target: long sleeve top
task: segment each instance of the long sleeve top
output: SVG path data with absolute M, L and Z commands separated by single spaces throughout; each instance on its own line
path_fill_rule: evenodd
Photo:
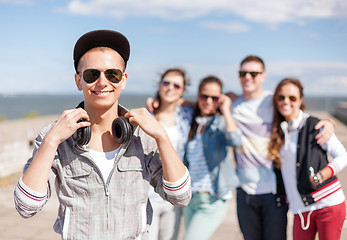
M 89 152 L 89 146 L 79 146 L 71 137 L 59 145 L 51 169 L 46 193 L 38 193 L 31 190 L 20 180 L 17 185 L 14 193 L 16 210 L 24 217 L 31 217 L 41 210 L 51 195 L 54 187 L 59 201 L 58 216 L 54 225 L 54 230 L 61 235 L 63 239 L 147 239 L 148 233 L 148 227 L 151 220 L 152 213 L 148 203 L 148 190 L 150 184 L 154 187 L 155 191 L 168 201 L 177 206 L 185 206 L 189 203 L 191 195 L 189 171 L 177 182 L 171 183 L 164 180 L 160 158 L 155 140 L 147 135 L 138 127 L 134 132 L 132 140 L 122 145 L 114 163 L 113 168 L 106 182 Z M 43 130 L 35 140 L 34 156 L 45 136 L 52 126 L 52 124 Z M 33 157 L 25 165 L 24 171 L 29 167 Z
M 280 125 L 285 135 L 285 142 L 280 152 L 281 158 L 281 171 L 286 192 L 289 203 L 290 210 L 295 214 L 299 212 L 305 212 L 335 205 L 342 203 L 345 199 L 345 197 L 338 179 L 330 184 L 323 187 L 312 193 L 315 200 L 314 204 L 305 205 L 297 187 L 298 182 L 297 181 L 297 155 L 299 131 L 304 125 L 309 116 L 308 113 L 300 112 L 298 118 L 289 123 L 284 122 Z M 347 165 L 347 154 L 344 147 L 334 134 L 326 144 L 322 145 L 321 148 L 327 151 L 332 158 L 332 160 L 327 165 L 332 171 L 334 176 Z M 315 159 L 307 159 L 304 161 L 315 161 Z
M 269 143 L 271 135 L 273 113 L 272 98 L 272 93 L 265 91 L 263 95 L 258 98 L 246 100 L 241 96 L 239 97 L 232 103 L 231 110 L 232 115 L 238 127 L 242 133 L 242 141 L 241 146 L 234 148 L 235 158 L 237 168 L 236 171 L 240 181 L 240 186 L 246 193 L 251 195 L 258 194 L 266 194 L 271 193 L 276 194 L 276 176 L 273 170 L 273 163 L 269 156 L 267 147 Z

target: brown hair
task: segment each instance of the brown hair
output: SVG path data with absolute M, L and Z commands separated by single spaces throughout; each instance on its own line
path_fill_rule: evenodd
M 292 78 L 285 78 L 278 84 L 275 90 L 275 92 L 273 96 L 273 117 L 272 130 L 270 142 L 268 147 L 269 153 L 270 158 L 274 161 L 275 167 L 280 168 L 281 165 L 280 160 L 280 150 L 284 143 L 284 134 L 280 126 L 280 125 L 285 119 L 280 113 L 278 109 L 277 102 L 278 94 L 281 89 L 284 85 L 291 84 L 295 85 L 299 90 L 301 100 L 304 96 L 303 91 L 303 87 L 301 83 L 298 79 Z M 305 106 L 304 102 L 301 103 L 300 109 L 304 111 L 305 110 Z
M 265 64 L 264 62 L 260 57 L 252 55 L 250 55 L 248 56 L 242 60 L 240 64 L 240 69 L 244 63 L 251 62 L 257 62 L 261 64 L 263 68 L 263 71 L 265 71 Z
M 170 73 L 176 73 L 178 75 L 182 76 L 183 80 L 184 80 L 183 82 L 184 88 L 188 85 L 190 85 L 190 80 L 191 79 L 187 78 L 186 73 L 183 69 L 179 68 L 170 68 L 165 71 L 165 72 L 160 75 L 160 82 L 162 82 L 166 75 Z
M 198 115 L 199 117 L 201 113 L 199 108 L 198 103 L 197 103 L 194 109 L 194 112 L 190 130 L 189 135 L 189 140 L 192 140 L 194 137 L 196 133 L 198 126 L 198 124 L 195 119 Z M 219 85 L 222 91 L 223 85 L 222 81 L 218 78 L 214 76 L 208 76 L 204 78 L 203 78 L 200 83 L 198 89 L 198 95 L 206 84 L 211 83 L 215 83 Z
M 179 68 L 170 68 L 165 71 L 165 72 L 160 75 L 160 83 L 164 80 L 165 76 L 170 73 L 176 73 L 178 75 L 182 76 L 183 80 L 183 90 L 185 91 L 186 86 L 189 85 L 190 85 L 190 80 L 187 76 L 185 71 L 183 69 Z M 159 89 L 156 93 L 155 98 L 156 99 L 159 101 L 159 105 L 157 109 L 154 110 L 156 111 L 158 110 L 160 106 L 161 100 L 159 93 Z

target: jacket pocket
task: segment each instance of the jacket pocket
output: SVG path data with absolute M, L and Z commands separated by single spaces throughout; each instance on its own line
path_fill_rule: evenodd
M 79 159 L 75 159 L 68 164 L 63 167 L 64 171 L 64 174 L 66 178 L 74 178 L 85 177 L 90 175 L 92 171 L 92 167 L 90 163 L 84 162 Z
M 119 161 L 117 165 L 119 171 L 125 172 L 132 171 L 142 171 L 143 169 L 143 167 L 139 158 L 135 157 L 131 157 L 127 158 L 126 157 L 122 157 Z
M 63 167 L 63 172 L 64 179 L 62 179 L 62 187 L 65 188 L 66 192 L 70 197 L 74 197 L 81 198 L 81 196 L 93 196 L 98 189 L 99 184 L 96 183 L 102 183 L 102 179 L 97 177 L 95 171 L 93 171 L 93 167 L 90 163 L 86 162 L 76 159 L 67 165 Z

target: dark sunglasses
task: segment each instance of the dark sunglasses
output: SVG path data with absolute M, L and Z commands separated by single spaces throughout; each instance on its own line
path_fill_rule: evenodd
M 181 85 L 176 83 L 172 83 L 168 81 L 163 80 L 161 83 L 162 85 L 166 87 L 170 85 L 171 83 L 173 85 L 176 90 L 178 90 L 182 88 L 182 86 Z
M 291 102 L 296 102 L 297 101 L 297 97 L 295 96 L 288 96 L 280 95 L 277 97 L 278 101 L 283 101 L 288 97 Z
M 209 96 L 204 94 L 200 94 L 199 97 L 201 100 L 206 101 L 208 100 L 206 99 L 212 98 L 212 101 L 216 103 L 217 102 L 219 101 L 219 97 L 215 96 Z
M 83 73 L 83 78 L 86 83 L 92 83 L 96 81 L 100 76 L 101 72 L 104 72 L 105 77 L 111 82 L 114 83 L 118 83 L 122 80 L 123 74 L 123 73 L 121 70 L 117 69 L 108 69 L 104 71 L 101 71 L 97 69 L 85 69 Z
M 247 74 L 248 73 L 253 77 L 251 78 L 255 78 L 258 74 L 262 74 L 264 72 L 251 72 L 243 71 L 239 71 L 239 76 L 241 77 L 245 77 Z

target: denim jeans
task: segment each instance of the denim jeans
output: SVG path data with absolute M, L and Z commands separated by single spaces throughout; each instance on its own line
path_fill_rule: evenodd
M 227 211 L 227 201 L 225 200 L 214 197 L 207 193 L 193 193 L 191 201 L 187 207 L 183 208 L 184 223 L 185 227 L 185 231 L 184 240 L 208 240 L 219 226 L 223 219 Z
M 288 208 L 286 205 L 278 206 L 277 207 L 276 196 L 270 193 L 269 194 L 249 195 L 244 191 L 240 188 L 237 189 L 237 211 L 240 228 L 245 240 L 286 240 L 287 214 Z

